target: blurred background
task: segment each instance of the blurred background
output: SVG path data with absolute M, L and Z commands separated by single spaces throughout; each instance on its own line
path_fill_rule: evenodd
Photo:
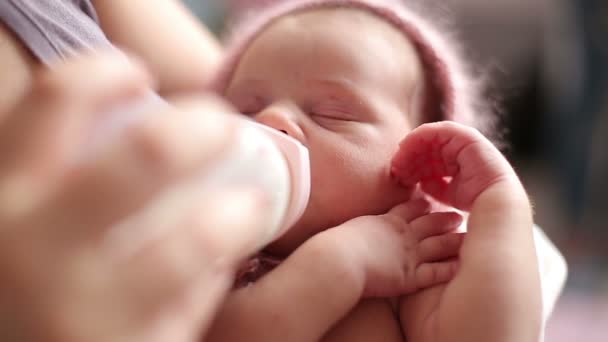
M 546 342 L 586 341 L 591 342 L 608 341 L 608 183 L 608 0 L 425 0 L 425 6 L 452 22 L 453 28 L 460 36 L 469 60 L 491 81 L 488 96 L 501 104 L 510 148 L 506 152 L 522 178 L 532 197 L 536 208 L 536 220 L 567 258 L 570 273 L 566 287 L 547 329 Z M 230 5 L 247 6 L 262 0 L 185 0 L 188 6 L 217 33 L 222 32 Z

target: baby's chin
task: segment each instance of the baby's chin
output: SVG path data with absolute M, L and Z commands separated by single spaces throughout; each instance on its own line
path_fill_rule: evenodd
M 354 218 L 367 215 L 378 215 L 386 213 L 395 206 L 408 200 L 414 197 L 418 197 L 416 187 L 391 186 L 383 189 L 375 198 L 370 197 L 369 201 L 362 202 L 357 205 L 349 207 L 343 207 L 339 210 L 330 204 L 336 201 L 316 200 L 312 198 L 302 218 L 281 237 L 266 247 L 265 251 L 279 257 L 286 257 L 313 236 L 328 229 L 338 226 Z M 328 208 L 333 208 L 333 210 L 328 210 Z

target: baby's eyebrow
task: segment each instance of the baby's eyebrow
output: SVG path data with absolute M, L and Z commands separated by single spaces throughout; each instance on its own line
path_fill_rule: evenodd
M 329 92 L 330 97 L 334 97 L 356 101 L 358 105 L 365 105 L 364 96 L 363 97 L 364 91 L 356 83 L 349 79 L 342 77 L 326 77 L 324 78 L 317 78 L 309 80 L 306 85 L 310 87 L 323 89 L 324 95 L 328 95 L 324 92 Z
M 270 86 L 269 82 L 263 79 L 255 79 L 251 79 L 237 80 L 239 81 L 229 83 L 225 89 L 223 90 L 223 94 L 227 96 L 234 95 L 244 95 L 251 94 L 252 90 L 254 89 L 256 93 L 264 93 L 268 91 Z
M 335 88 L 342 91 L 354 94 L 358 94 L 360 91 L 355 83 L 351 80 L 347 78 L 343 77 L 327 77 L 323 78 L 317 78 L 309 80 L 308 83 L 316 85 L 324 85 L 330 87 Z
M 309 80 L 307 85 L 312 87 L 319 86 L 330 91 L 330 97 L 336 97 L 343 100 L 351 101 L 351 104 L 355 105 L 366 113 L 370 108 L 370 103 L 364 96 L 365 92 L 357 83 L 345 77 L 325 77 L 323 78 L 317 78 Z

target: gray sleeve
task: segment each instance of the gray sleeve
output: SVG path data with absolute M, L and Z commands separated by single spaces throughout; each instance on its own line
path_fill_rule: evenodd
M 99 27 L 96 14 L 93 6 L 89 0 L 1 0 L 0 5 L 0 20 L 18 36 L 23 43 L 42 63 L 49 64 L 59 59 L 63 59 L 78 52 L 94 49 L 110 48 L 112 46 Z

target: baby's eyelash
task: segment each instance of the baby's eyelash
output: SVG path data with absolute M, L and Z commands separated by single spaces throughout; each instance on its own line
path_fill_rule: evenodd
M 311 112 L 310 110 L 311 115 L 314 115 L 326 118 L 348 120 L 352 120 L 353 118 L 352 110 L 345 105 L 341 103 L 326 103 L 312 107 Z

